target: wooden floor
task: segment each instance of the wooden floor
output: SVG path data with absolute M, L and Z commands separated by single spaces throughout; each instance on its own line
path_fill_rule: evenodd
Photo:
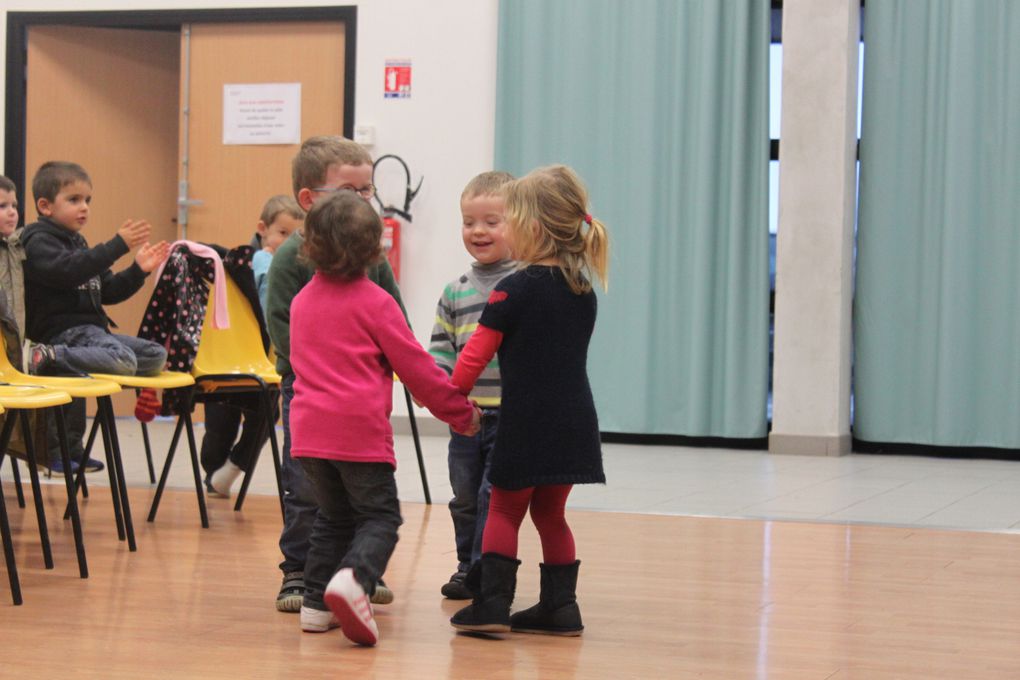
M 579 598 L 587 630 L 581 639 L 517 635 L 494 641 L 455 634 L 446 621 L 460 604 L 443 600 L 437 591 L 454 566 L 451 520 L 445 507 L 406 503 L 400 541 L 386 577 L 398 598 L 392 605 L 375 608 L 382 641 L 375 649 L 355 648 L 337 631 L 317 635 L 300 632 L 297 615 L 277 613 L 279 506 L 275 497 L 253 496 L 239 514 L 225 500 L 210 500 L 212 528 L 200 530 L 193 493 L 168 492 L 155 525 L 143 521 L 152 490 L 131 489 L 138 536 L 136 554 L 116 540 L 107 490 L 95 489 L 84 510 L 91 578 L 78 579 L 69 525 L 59 518 L 62 487 L 44 487 L 57 566 L 44 571 L 33 511 L 17 509 L 11 484 L 4 488 L 15 532 L 25 605 L 12 607 L 4 573 L 0 574 L 0 678 L 669 678 L 958 679 L 1020 678 L 1020 535 L 584 512 L 570 513 L 582 561 Z M 517 606 L 529 606 L 538 596 L 538 542 L 529 520 L 523 529 Z

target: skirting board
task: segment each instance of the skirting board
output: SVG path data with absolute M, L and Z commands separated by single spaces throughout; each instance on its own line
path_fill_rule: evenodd
M 768 453 L 795 455 L 840 456 L 851 453 L 852 447 L 852 439 L 850 434 L 830 436 L 795 435 L 771 433 L 769 437 Z

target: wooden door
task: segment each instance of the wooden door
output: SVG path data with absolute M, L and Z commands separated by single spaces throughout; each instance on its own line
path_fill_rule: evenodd
M 38 219 L 30 189 L 31 178 L 43 161 L 64 160 L 80 163 L 91 176 L 94 192 L 90 219 L 82 233 L 91 245 L 111 239 L 126 218 L 147 219 L 153 224 L 153 241 L 176 239 L 176 209 L 180 41 L 178 32 L 170 32 L 63 26 L 30 27 L 27 44 L 26 153 L 25 223 Z M 154 283 L 151 276 L 142 290 L 125 302 L 107 308 L 122 334 L 136 334 Z M 125 413 L 134 395 L 118 397 L 118 412 Z M 120 259 L 113 268 L 114 272 L 126 268 L 133 260 L 133 253 Z
M 182 76 L 182 97 L 187 83 L 190 97 L 187 128 L 181 120 L 182 153 L 187 138 L 189 197 L 203 202 L 189 210 L 187 236 L 190 240 L 214 243 L 230 247 L 250 242 L 265 199 L 277 194 L 292 194 L 291 163 L 299 144 L 262 145 L 223 145 L 223 89 L 225 84 L 301 83 L 301 140 L 315 134 L 343 134 L 345 27 L 343 22 L 284 22 L 264 23 L 191 24 L 190 37 L 182 34 L 182 50 L 189 49 L 191 67 Z

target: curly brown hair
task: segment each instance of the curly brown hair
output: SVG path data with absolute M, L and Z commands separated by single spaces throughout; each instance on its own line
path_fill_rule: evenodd
M 382 226 L 380 218 L 368 202 L 352 191 L 340 190 L 315 203 L 305 218 L 302 255 L 309 264 L 322 273 L 345 279 L 353 279 L 363 274 L 368 267 L 379 261 L 382 253 Z

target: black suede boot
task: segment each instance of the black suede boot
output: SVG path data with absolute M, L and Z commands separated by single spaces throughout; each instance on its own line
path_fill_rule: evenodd
M 540 600 L 538 604 L 530 608 L 514 614 L 510 617 L 511 629 L 515 632 L 565 636 L 580 636 L 583 628 L 580 612 L 576 600 L 576 585 L 580 561 L 567 565 L 554 565 L 540 564 L 541 576 Z
M 516 574 L 521 561 L 494 553 L 485 553 L 473 566 L 467 577 L 468 587 L 478 584 L 472 604 L 458 611 L 451 619 L 451 624 L 458 630 L 493 633 L 510 631 L 510 609 L 516 587 Z

